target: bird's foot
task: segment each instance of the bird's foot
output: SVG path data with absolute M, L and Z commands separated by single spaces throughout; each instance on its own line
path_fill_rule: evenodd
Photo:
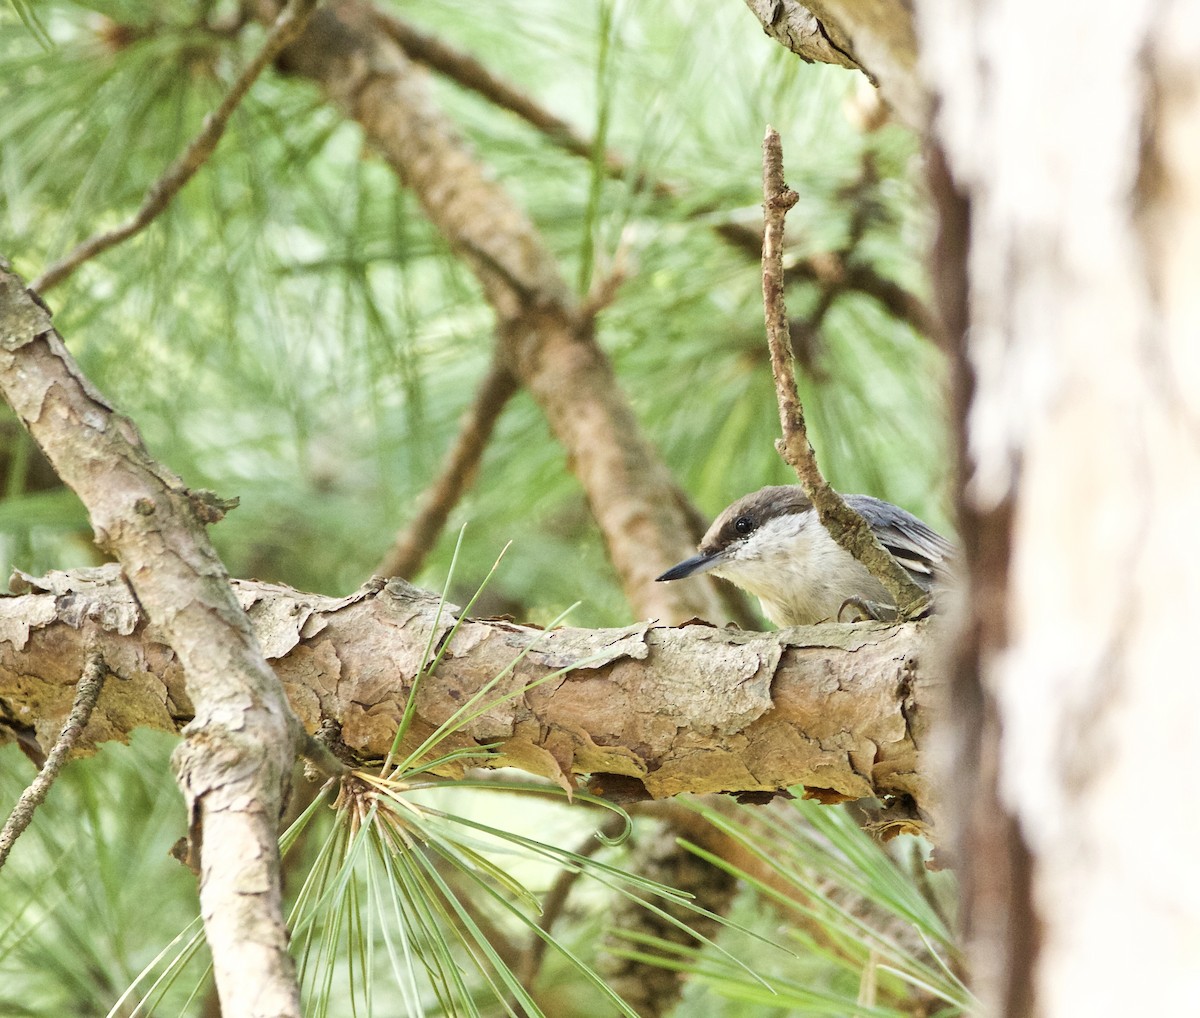
M 840 608 L 836 620 L 840 622 L 852 622 L 870 621 L 893 622 L 925 618 L 932 613 L 932 600 L 927 597 L 913 606 L 909 613 L 903 615 L 892 605 L 856 597 L 845 599 Z M 853 613 L 848 617 L 848 608 Z

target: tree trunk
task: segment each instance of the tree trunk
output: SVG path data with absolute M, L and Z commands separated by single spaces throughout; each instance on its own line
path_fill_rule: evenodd
M 917 4 L 918 36 L 938 115 L 934 132 L 945 159 L 935 184 L 942 216 L 938 272 L 951 333 L 959 337 L 963 534 L 974 586 L 957 670 L 960 793 L 954 813 L 967 821 L 959 851 L 975 984 L 994 1014 L 1058 1016 L 1199 1014 L 1200 902 L 1193 875 L 1197 824 L 1186 804 L 1200 714 L 1200 688 L 1178 619 L 1200 602 L 1200 577 L 1192 561 L 1191 531 L 1200 515 L 1200 25 L 1200 7 L 1180 1 L 1121 5 L 1117 21 L 1064 2 L 926 0 Z

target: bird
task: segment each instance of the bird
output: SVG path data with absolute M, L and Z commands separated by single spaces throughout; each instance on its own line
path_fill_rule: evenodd
M 799 485 L 767 486 L 732 503 L 717 517 L 699 544 L 697 555 L 681 562 L 657 577 L 657 581 L 675 581 L 710 571 L 758 597 L 766 617 L 778 628 L 839 620 L 845 607 L 852 604 L 868 617 L 895 617 L 895 607 L 882 584 L 860 563 L 834 541 L 820 521 L 814 507 Z M 947 576 L 954 554 L 954 546 L 910 512 L 887 501 L 866 495 L 845 495 L 845 502 L 860 514 L 882 544 L 931 597 Z

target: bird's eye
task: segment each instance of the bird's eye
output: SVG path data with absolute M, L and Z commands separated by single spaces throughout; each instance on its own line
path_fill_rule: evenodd
M 733 525 L 734 529 L 738 534 L 745 535 L 750 533 L 754 530 L 756 525 L 752 516 L 744 515 L 739 517 L 735 520 Z

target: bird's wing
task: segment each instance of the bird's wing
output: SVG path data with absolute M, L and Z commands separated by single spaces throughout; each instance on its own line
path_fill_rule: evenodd
M 853 495 L 845 497 L 846 502 L 866 520 L 882 544 L 910 573 L 919 585 L 928 588 L 942 565 L 955 557 L 955 550 L 953 546 L 919 519 L 901 508 L 870 496 Z

